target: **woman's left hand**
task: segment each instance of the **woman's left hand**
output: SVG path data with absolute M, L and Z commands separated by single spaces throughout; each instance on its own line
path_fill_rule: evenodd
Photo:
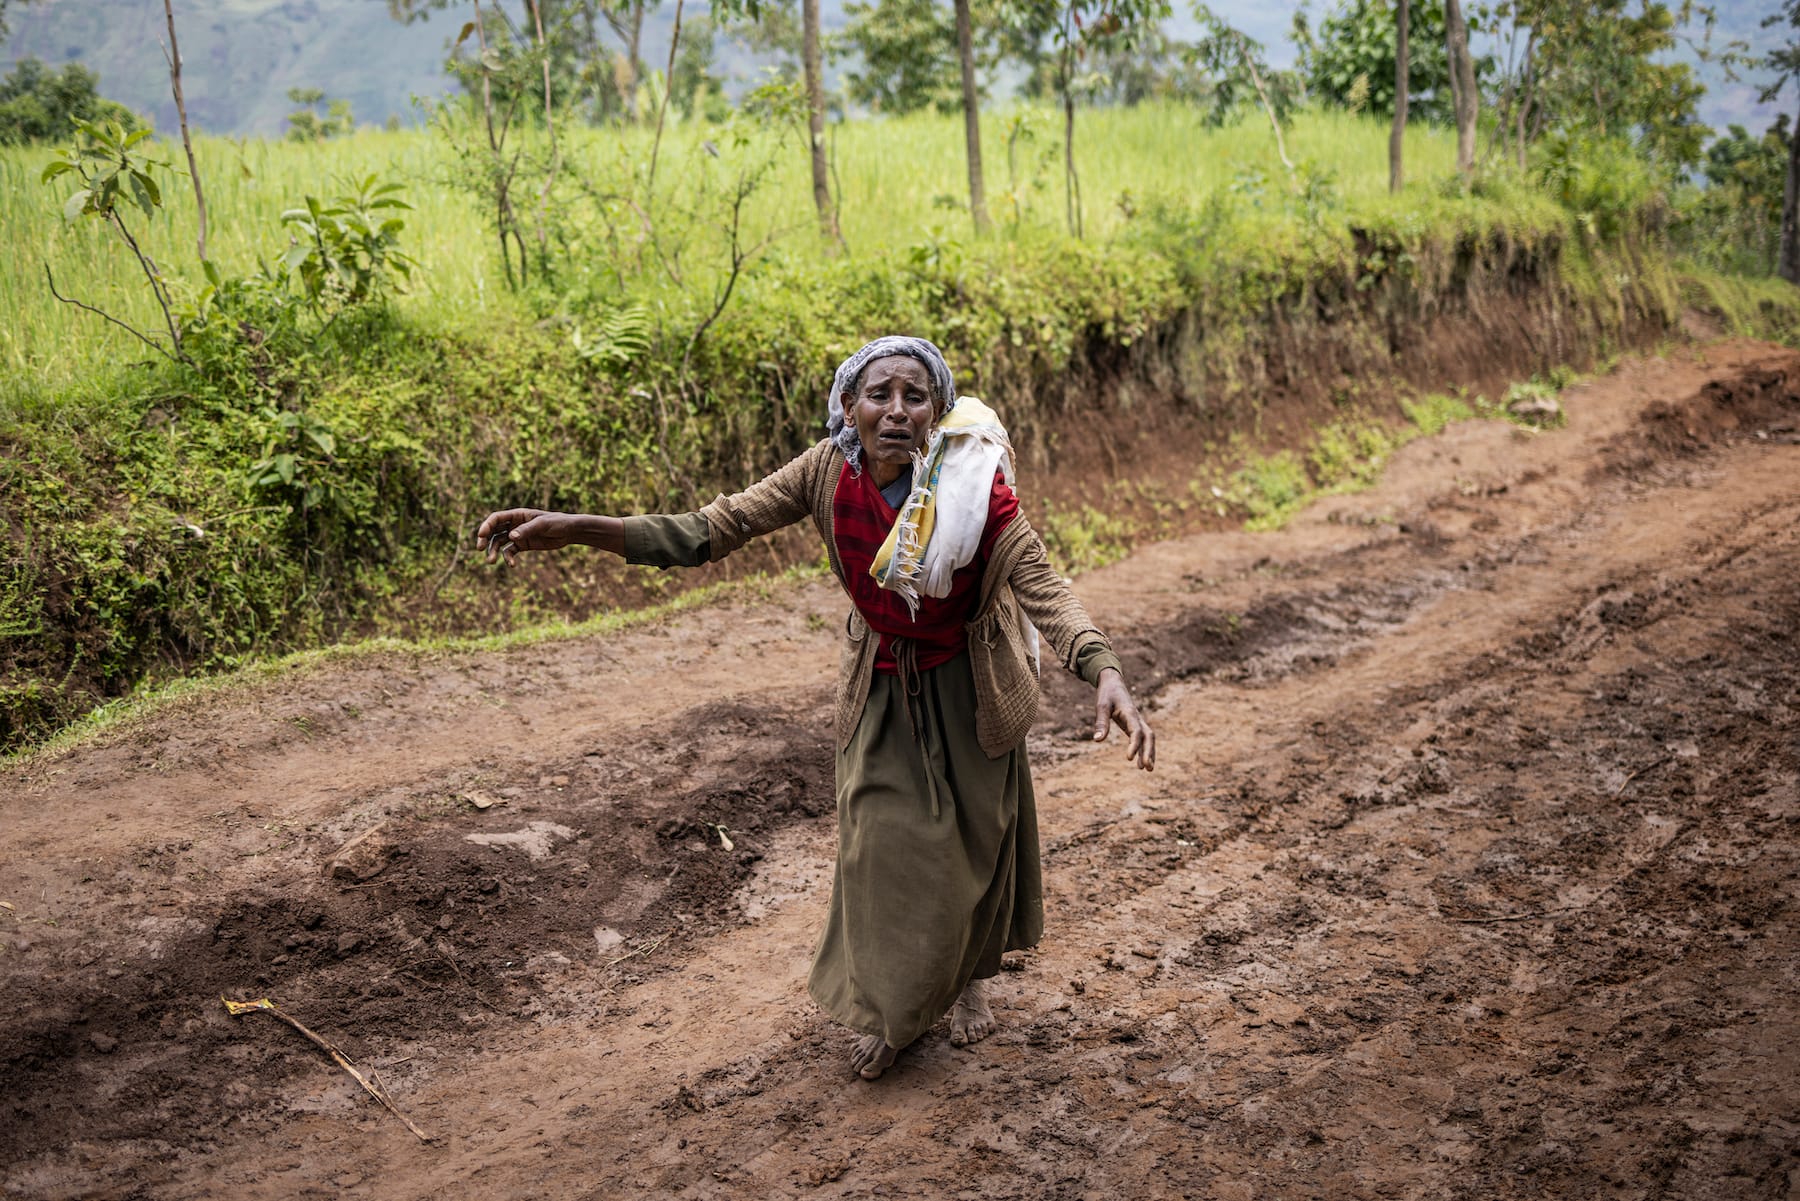
M 1149 725 L 1138 711 L 1119 672 L 1110 666 L 1102 670 L 1097 688 L 1096 705 L 1096 724 L 1093 738 L 1097 742 L 1106 740 L 1111 725 L 1115 724 L 1130 737 L 1127 757 L 1145 771 L 1154 770 L 1155 750 L 1155 736 Z

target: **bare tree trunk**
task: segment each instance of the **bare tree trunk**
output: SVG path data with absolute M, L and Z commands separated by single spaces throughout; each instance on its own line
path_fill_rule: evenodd
M 496 209 L 496 226 L 508 288 L 514 291 L 523 282 L 527 267 L 522 242 L 519 246 L 520 254 L 519 277 L 516 281 L 508 244 L 508 235 L 513 224 L 509 196 L 511 172 L 501 170 L 501 157 L 505 134 L 504 128 L 496 132 L 492 100 L 491 71 L 487 65 L 487 44 L 480 0 L 472 0 L 476 17 L 474 25 L 481 53 L 483 110 L 491 157 L 491 173 Z
M 1457 168 L 1467 181 L 1474 177 L 1475 147 L 1479 100 L 1473 64 L 1469 49 L 1467 25 L 1458 0 L 1446 0 L 1446 26 L 1454 111 L 1457 133 Z
M 538 237 L 540 252 L 540 268 L 544 268 L 547 242 L 549 196 L 560 170 L 560 149 L 557 139 L 553 108 L 550 55 L 541 15 L 542 0 L 527 0 L 534 23 L 538 49 L 542 57 L 542 73 L 545 123 L 552 154 L 551 163 L 539 195 L 539 214 Z M 677 32 L 679 28 L 679 14 L 677 20 Z
M 837 242 L 841 238 L 829 186 L 829 171 L 824 140 L 824 101 L 819 0 L 802 0 L 802 54 L 808 112 L 809 146 L 814 198 L 822 231 L 827 238 Z
M 1397 193 L 1403 188 L 1403 145 L 1408 109 L 1409 59 L 1409 25 L 1410 13 L 1409 0 L 1399 0 L 1396 19 L 1397 43 L 1394 115 L 1389 145 L 1390 191 Z
M 630 8 L 631 17 L 627 53 L 630 83 L 626 100 L 629 115 L 634 122 L 641 118 L 637 97 L 638 88 L 643 76 L 641 57 L 641 34 L 645 11 L 645 0 L 634 0 Z
M 954 0 L 964 117 L 971 213 L 976 233 L 986 233 L 990 224 L 985 204 L 979 123 L 979 98 L 975 80 L 972 23 L 970 0 Z
M 1518 111 L 1517 138 L 1517 165 L 1522 172 L 1527 165 L 1528 120 L 1535 98 L 1535 78 L 1534 53 L 1536 34 L 1534 29 L 1526 46 L 1523 70 L 1525 81 L 1524 96 Z
M 1078 174 L 1075 165 L 1073 146 L 1075 123 L 1074 97 L 1072 92 L 1073 76 L 1073 30 L 1071 26 L 1073 10 L 1072 5 L 1064 17 L 1063 46 L 1059 77 L 1065 117 L 1065 183 L 1066 213 L 1069 232 L 1079 239 L 1083 236 Z
M 190 169 L 190 176 L 196 199 L 198 220 L 197 242 L 199 258 L 203 263 L 207 261 L 206 241 L 207 231 L 207 214 L 200 176 L 194 154 L 186 114 L 181 78 L 182 61 L 176 37 L 171 0 L 163 0 L 169 36 L 169 44 L 166 56 L 169 65 L 172 91 L 178 114 L 183 143 Z
M 1800 124 L 1791 133 L 1785 184 L 1777 268 L 1779 277 L 1800 285 Z

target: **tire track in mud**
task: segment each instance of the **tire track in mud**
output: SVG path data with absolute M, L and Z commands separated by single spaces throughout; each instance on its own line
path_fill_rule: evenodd
M 1334 1162 L 1410 1164 L 1378 1191 L 1478 1189 L 1427 1165 L 1439 1157 L 1501 1196 L 1523 1181 L 1581 1180 L 1572 1133 L 1528 1111 L 1549 1097 L 1596 1104 L 1532 1060 L 1483 1077 L 1465 1054 L 1498 987 L 1495 967 L 1547 928 L 1594 961 L 1588 988 L 1640 988 L 1653 921 L 1627 939 L 1583 925 L 1589 908 L 1686 892 L 1709 816 L 1683 810 L 1627 830 L 1555 805 L 1533 775 L 1553 774 L 1676 801 L 1707 795 L 1687 762 L 1713 746 L 1691 730 L 1666 762 L 1630 753 L 1653 717 L 1635 703 L 1645 684 L 1678 691 L 1713 672 L 1712 694 L 1686 699 L 1706 737 L 1730 739 L 1730 704 L 1762 716 L 1776 740 L 1718 752 L 1777 764 L 1791 704 L 1716 649 L 1681 673 L 1653 672 L 1633 643 L 1701 608 L 1756 594 L 1771 572 L 1793 585 L 1791 536 L 1774 568 L 1754 536 L 1726 537 L 1703 563 L 1632 560 L 1581 603 L 1522 615 L 1530 629 L 1470 650 L 1494 624 L 1436 648 L 1413 627 L 1433 604 L 1479 601 L 1560 557 L 1570 577 L 1594 570 L 1579 551 L 1611 511 L 1718 474 L 1701 453 L 1792 403 L 1792 377 L 1780 373 L 1662 417 L 1589 481 L 1597 510 L 1541 520 L 1516 537 L 1443 535 L 1428 519 L 1283 565 L 1280 593 L 1252 580 L 1246 605 L 1197 608 L 1119 639 L 1171 720 L 1196 744 L 1229 722 L 1253 727 L 1148 781 L 1071 749 L 1084 723 L 1056 717 L 1038 730 L 1053 934 L 1044 949 L 1009 963 L 1001 1036 L 973 1054 L 927 1042 L 881 1090 L 844 1090 L 835 1070 L 843 1036 L 809 1016 L 744 1052 L 670 1017 L 690 974 L 726 995 L 753 992 L 759 957 L 804 951 L 805 913 L 738 922 L 764 866 L 803 879 L 831 847 L 818 815 L 831 809 L 822 690 L 788 705 L 700 705 L 636 734 L 637 752 L 554 756 L 535 769 L 484 771 L 482 787 L 511 795 L 499 813 L 582 831 L 541 862 L 465 843 L 466 828 L 426 809 L 396 865 L 365 890 L 311 884 L 318 857 L 295 854 L 258 889 L 176 923 L 160 964 L 141 980 L 78 953 L 0 995 L 31 1021 L 6 1026 L 0 1054 L 27 1085 L 11 1097 L 8 1191 L 129 1191 L 206 1196 L 207 1157 L 229 1141 L 342 1143 L 364 1190 L 409 1197 L 480 1176 L 560 1181 L 545 1195 L 851 1195 L 870 1188 L 1055 1197 L 1156 1182 L 1148 1195 L 1220 1194 L 1282 1162 L 1288 1183 L 1353 1197 L 1370 1186 L 1330 1175 Z M 423 1061 L 390 1073 L 439 1118 L 467 1111 L 451 1094 L 477 1086 L 539 1104 L 556 1080 L 559 1106 L 535 1144 L 512 1117 L 491 1117 L 476 1160 L 394 1150 L 377 1119 L 342 1133 L 354 1094 L 295 1105 L 324 1075 L 310 1052 L 229 1024 L 213 998 L 248 975 L 277 996 L 289 989 L 353 1020 L 351 1040 Z M 1617 1138 L 1665 1138 L 1687 1150 L 1641 1171 L 1622 1150 L 1607 1161 L 1621 1180 L 1679 1182 L 1695 1157 L 1770 1180 L 1769 1128 L 1689 1134 L 1640 1114 Z M 574 1067 L 546 1063 L 536 1029 L 615 1037 L 628 1019 L 645 1032 L 620 1045 L 644 1060 L 580 1059 L 617 1080 L 584 1086 Z M 286 1195 L 328 1179 L 284 1152 L 264 1167 L 230 1156 L 243 1195 Z M 1782 932 L 1764 867 L 1703 903 Z M 1634 1101 L 1649 1052 L 1612 1027 L 1639 1062 L 1608 1066 L 1611 1113 L 1694 1096 L 1696 1087 Z M 1386 681 L 1380 659 L 1408 641 L 1454 669 Z M 1780 641 L 1739 613 L 1725 623 L 1794 675 Z M 1765 541 L 1794 524 L 1791 498 L 1752 506 Z M 426 774 L 411 802 L 428 807 L 469 773 Z M 1683 1029 L 1738 1030 L 1743 1021 L 1700 1008 Z M 1452 849 L 1467 868 L 1430 874 L 1417 865 Z M 1570 865 L 1604 872 L 1612 884 L 1590 896 Z M 515 1051 L 538 1070 L 509 1079 L 499 1055 Z M 597 972 L 600 964 L 666 935 L 656 951 Z M 1343 1116 L 1371 1117 L 1360 1086 L 1387 1098 L 1365 1130 Z M 1437 1056 L 1436 1075 L 1375 1070 Z M 1556 1047 L 1552 1033 L 1521 1027 L 1520 1047 Z M 584 1168 L 558 1179 L 550 1144 Z M 620 936 L 611 955 L 596 951 L 595 925 Z M 1574 1053 L 1591 1076 L 1603 1056 L 1580 1043 Z M 661 1045 L 665 1030 L 698 1040 L 684 1052 Z M 1768 827 L 1792 846 L 1792 810 Z M 1513 917 L 1569 900 L 1570 915 Z M 806 1007 L 763 979 L 775 1006 Z M 1302 958 L 1328 983 L 1295 978 Z M 123 881 L 113 913 L 142 888 Z

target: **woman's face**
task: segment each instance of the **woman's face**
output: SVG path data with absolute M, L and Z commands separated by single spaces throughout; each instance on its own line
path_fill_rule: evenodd
M 905 355 L 877 358 L 866 365 L 857 384 L 852 410 L 853 422 L 877 486 L 885 486 L 910 469 L 912 454 L 923 448 L 938 413 L 931 397 L 930 376 L 924 364 Z

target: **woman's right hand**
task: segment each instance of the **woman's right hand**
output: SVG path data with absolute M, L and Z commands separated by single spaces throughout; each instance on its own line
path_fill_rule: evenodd
M 481 524 L 475 535 L 476 549 L 486 549 L 486 562 L 493 563 L 504 553 L 509 560 L 522 550 L 556 550 L 571 544 L 575 539 L 575 523 L 570 515 L 529 508 L 517 508 L 491 512 Z M 509 530 L 510 538 L 498 536 L 501 530 Z

